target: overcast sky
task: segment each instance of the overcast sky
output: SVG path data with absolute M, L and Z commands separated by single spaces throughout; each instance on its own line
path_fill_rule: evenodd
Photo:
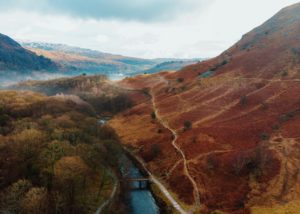
M 31 41 L 67 44 L 112 53 L 147 58 L 159 58 L 163 57 L 186 58 L 212 57 L 223 51 L 240 39 L 242 35 L 265 21 L 281 9 L 286 6 L 299 2 L 299 0 L 171 0 L 0 0 L 0 32 L 8 35 L 18 40 L 27 40 Z

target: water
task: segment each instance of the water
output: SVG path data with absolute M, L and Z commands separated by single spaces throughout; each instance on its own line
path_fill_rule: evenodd
M 159 207 L 158 207 L 154 198 L 150 190 L 144 189 L 146 190 L 131 190 L 129 194 L 130 200 L 131 214 L 159 214 Z M 140 171 L 128 157 L 124 154 L 120 159 L 120 169 L 123 177 L 126 178 L 140 178 L 144 177 Z M 99 124 L 104 124 L 111 118 L 105 117 L 98 120 Z M 132 187 L 138 188 L 139 182 L 134 182 L 130 185 L 134 185 Z
M 130 193 L 130 202 L 132 214 L 157 214 L 159 213 L 159 209 L 153 196 L 151 192 L 152 191 L 145 189 L 147 190 L 131 190 Z M 137 167 L 136 167 L 130 159 L 124 155 L 121 160 L 121 171 L 124 177 L 135 178 L 140 178 L 144 177 Z M 139 183 L 140 182 L 133 182 L 131 185 L 136 188 L 138 187 Z
M 107 121 L 108 121 L 112 118 L 110 117 L 103 117 L 98 120 L 98 124 L 103 125 L 105 125 Z

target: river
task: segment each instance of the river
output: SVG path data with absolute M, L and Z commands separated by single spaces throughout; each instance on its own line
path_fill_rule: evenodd
M 129 195 L 129 201 L 131 210 L 131 214 L 158 214 L 160 213 L 158 205 L 157 205 L 152 193 L 149 189 L 146 189 L 142 190 L 130 190 Z M 125 153 L 124 154 L 120 159 L 120 169 L 123 177 L 126 178 L 139 178 L 143 177 L 143 174 L 133 162 L 130 158 L 129 159 Z M 98 122 L 103 125 L 104 124 L 110 119 L 106 117 L 107 118 L 101 118 Z M 133 187 L 138 187 L 138 182 L 132 182 Z
M 157 214 L 159 213 L 159 209 L 153 196 L 150 190 L 149 189 L 146 189 L 142 190 L 131 190 L 129 194 L 130 194 L 130 202 L 131 214 Z M 129 158 L 125 155 L 121 158 L 121 169 L 122 175 L 126 178 L 139 178 L 143 177 L 142 173 L 140 171 Z M 138 182 L 131 182 L 131 184 L 130 184 L 133 188 L 137 188 L 139 184 Z

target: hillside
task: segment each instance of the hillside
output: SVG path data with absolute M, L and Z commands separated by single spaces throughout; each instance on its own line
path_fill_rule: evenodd
M 22 72 L 35 71 L 45 70 L 50 71 L 57 69 L 57 65 L 47 58 L 43 56 L 39 56 L 32 52 L 25 49 L 18 43 L 6 35 L 0 34 L 0 70 L 8 71 L 11 70 L 15 71 L 17 70 Z
M 27 81 L 21 82 L 15 85 L 10 86 L 9 89 L 20 90 L 29 90 L 44 93 L 51 96 L 61 93 L 68 94 L 92 93 L 96 95 L 103 95 L 105 94 L 109 96 L 112 95 L 112 96 L 120 92 L 120 91 L 117 87 L 113 87 L 112 83 L 108 79 L 106 76 L 102 75 L 89 76 L 85 76 L 81 75 L 82 76 L 78 76 L 71 78 L 59 78 L 51 80 L 45 81 Z
M 300 138 L 299 134 L 300 122 L 300 2 L 282 10 L 264 24 L 243 36 L 239 42 L 216 58 L 183 68 L 178 72 L 138 76 L 120 81 L 119 85 L 127 89 L 141 90 L 149 96 L 148 100 L 117 116 L 110 123 L 125 144 L 142 157 L 150 170 L 163 181 L 183 204 L 187 210 L 201 210 L 203 214 L 219 210 L 228 213 L 272 213 L 279 210 L 291 213 L 300 213 L 300 179 L 298 175 L 300 159 Z

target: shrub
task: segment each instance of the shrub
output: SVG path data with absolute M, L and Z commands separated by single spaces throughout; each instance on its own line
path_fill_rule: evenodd
M 151 117 L 153 120 L 156 119 L 156 113 L 154 111 L 151 113 Z
M 0 115 L 0 126 L 4 126 L 8 124 L 6 123 L 8 123 L 10 118 L 9 117 L 9 116 L 5 114 L 1 114 L 3 115 Z
M 217 161 L 216 155 L 213 154 L 208 156 L 206 161 L 207 167 L 207 169 L 212 170 L 212 169 L 216 169 L 217 168 L 219 164 L 218 163 L 218 159 Z
M 272 124 L 272 129 L 275 130 L 279 130 L 280 129 L 280 125 L 278 124 L 274 124 L 273 126 Z
M 161 149 L 159 145 L 157 144 L 153 144 L 151 147 L 150 152 L 150 156 L 151 154 L 152 159 L 154 159 L 160 155 L 161 153 Z
M 181 78 L 177 78 L 177 82 L 180 83 L 184 82 L 184 78 L 180 77 Z
M 266 132 L 262 133 L 260 137 L 262 141 L 263 140 L 264 141 L 269 139 L 270 138 L 268 133 L 264 133 Z
M 184 128 L 185 132 L 186 130 L 190 130 L 192 127 L 192 123 L 189 121 L 185 121 L 184 124 Z
M 150 96 L 149 88 L 143 88 L 142 91 L 144 95 L 149 96 Z
M 286 122 L 293 118 L 295 116 L 296 112 L 290 111 L 292 112 L 289 112 L 280 116 L 279 120 L 281 121 L 279 122 Z
M 250 151 L 246 151 L 236 154 L 233 160 L 233 173 L 238 176 L 251 174 L 255 176 L 255 178 L 259 179 L 266 171 L 269 167 L 271 167 L 274 160 L 270 154 L 270 150 L 269 152 L 265 147 L 261 146 L 259 146 Z
M 300 48 L 295 48 L 294 46 L 291 50 L 292 54 L 298 56 L 296 55 L 300 55 Z
M 233 168 L 233 173 L 238 176 L 239 175 L 240 175 L 245 166 L 247 162 L 247 158 L 248 158 L 245 153 L 240 153 L 238 154 L 234 157 L 232 166 Z
M 240 103 L 243 107 L 244 106 L 248 104 L 248 100 L 247 95 L 246 97 L 245 95 L 241 97 L 240 99 Z
M 281 74 L 282 77 L 284 77 L 288 76 L 288 72 L 287 71 L 283 71 Z
M 182 92 L 186 90 L 186 86 L 182 86 L 181 88 L 180 86 L 180 89 Z
M 223 66 L 227 64 L 228 64 L 228 60 L 223 60 L 221 64 L 221 66 Z

